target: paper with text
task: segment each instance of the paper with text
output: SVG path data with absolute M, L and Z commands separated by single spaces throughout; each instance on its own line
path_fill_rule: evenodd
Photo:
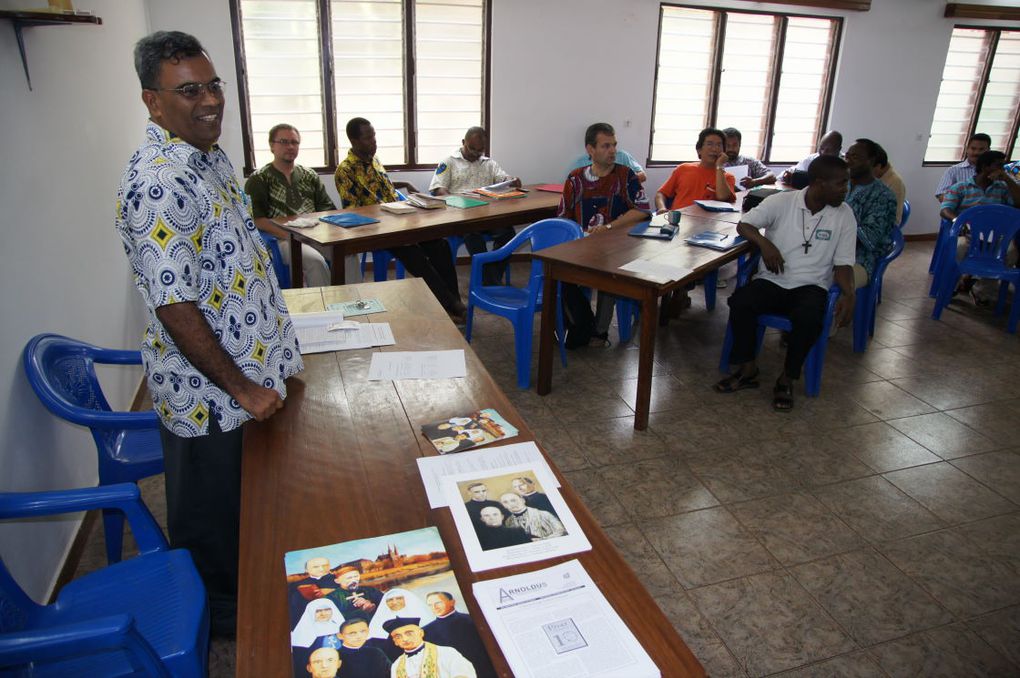
M 691 274 L 693 270 L 678 266 L 650 261 L 645 259 L 639 258 L 618 267 L 622 270 L 640 274 L 647 278 L 663 283 L 675 280 L 679 280 Z
M 464 353 L 463 349 L 440 351 L 388 352 L 373 354 L 368 375 L 368 380 L 438 379 L 464 377 L 467 373 Z
M 748 165 L 736 165 L 738 166 L 726 167 L 725 166 L 724 171 L 734 176 L 735 182 L 739 190 L 741 180 L 748 176 Z
M 473 583 L 474 595 L 514 675 L 519 678 L 659 678 L 661 673 L 630 630 L 614 610 L 579 561 L 572 560 L 549 568 L 514 576 Z

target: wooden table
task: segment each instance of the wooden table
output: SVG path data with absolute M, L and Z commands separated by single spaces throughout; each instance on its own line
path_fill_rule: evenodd
M 544 261 L 545 273 L 537 393 L 547 395 L 551 389 L 555 318 L 555 304 L 548 301 L 556 298 L 556 282 L 561 281 L 591 287 L 638 301 L 641 305 L 641 318 L 635 428 L 643 431 L 647 426 L 649 413 L 655 337 L 658 323 L 658 301 L 661 296 L 681 287 L 747 252 L 751 245 L 744 244 L 725 252 L 687 245 L 683 239 L 705 230 L 733 233 L 737 226 L 729 222 L 685 213 L 681 220 L 678 234 L 669 242 L 628 236 L 626 230 L 607 231 L 536 252 L 534 256 Z M 662 283 L 642 275 L 620 270 L 620 266 L 639 258 L 647 259 L 691 269 L 692 273 L 679 280 Z
M 561 197 L 559 193 L 531 190 L 525 197 L 516 199 L 492 200 L 486 205 L 467 209 L 451 208 L 428 210 L 421 209 L 412 214 L 396 215 L 385 211 L 378 205 L 314 213 L 308 216 L 316 217 L 343 212 L 351 212 L 380 220 L 376 223 L 350 228 L 344 228 L 321 222 L 312 228 L 300 229 L 279 224 L 290 233 L 292 286 L 297 289 L 303 285 L 302 257 L 301 248 L 303 244 L 314 247 L 331 257 L 331 281 L 335 285 L 345 284 L 344 266 L 340 263 L 346 255 L 410 244 L 472 232 L 516 226 L 555 216 Z
M 415 459 L 437 453 L 420 434 L 420 425 L 483 407 L 493 407 L 521 432 L 512 442 L 534 441 L 533 434 L 420 279 L 283 291 L 292 312 L 323 310 L 328 303 L 378 297 L 388 311 L 362 317 L 367 322 L 389 322 L 398 344 L 381 350 L 427 350 L 464 348 L 468 372 L 467 378 L 429 381 L 366 381 L 373 349 L 305 355 L 305 371 L 289 380 L 285 407 L 266 422 L 249 422 L 244 441 L 237 644 L 237 676 L 291 676 L 286 580 L 283 561 L 284 552 L 432 526 L 438 526 L 467 604 L 500 676 L 512 675 L 471 593 L 471 583 L 481 578 L 470 571 L 449 509 L 430 510 Z M 593 546 L 593 551 L 516 568 L 504 568 L 484 573 L 486 579 L 545 567 L 577 557 L 665 676 L 703 676 L 703 669 L 554 464 L 548 463 L 562 484 L 561 493 Z

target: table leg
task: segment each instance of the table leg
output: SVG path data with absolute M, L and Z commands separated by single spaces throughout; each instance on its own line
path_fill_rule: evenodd
M 346 283 L 345 258 L 345 253 L 344 249 L 338 245 L 333 245 L 331 259 L 331 285 L 343 285 Z
M 290 265 L 291 273 L 291 286 L 296 289 L 303 287 L 303 274 L 302 245 L 300 241 L 295 238 L 293 234 L 290 234 L 289 241 L 291 256 L 291 261 Z
M 653 366 L 654 347 L 657 329 L 658 297 L 650 290 L 643 295 L 642 304 L 639 353 L 639 363 L 636 402 L 635 423 L 633 427 L 637 430 L 645 430 L 648 424 Z
M 544 262 L 544 271 L 543 305 L 541 315 L 539 354 L 539 366 L 537 390 L 538 395 L 547 395 L 551 390 L 552 365 L 554 349 L 554 332 L 556 325 L 556 305 L 560 303 L 557 294 L 557 282 L 553 277 L 549 262 Z

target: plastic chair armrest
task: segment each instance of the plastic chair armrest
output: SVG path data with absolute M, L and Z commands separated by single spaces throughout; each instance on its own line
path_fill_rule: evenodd
M 141 364 L 142 362 L 140 350 L 114 349 L 97 348 L 92 360 L 97 363 L 110 364 Z
M 0 519 L 59 514 L 106 508 L 117 509 L 125 514 L 141 554 L 168 550 L 168 544 L 159 527 L 141 500 L 139 487 L 132 483 L 120 483 L 100 487 L 28 493 L 0 493 Z
M 75 419 L 82 421 L 86 426 L 102 429 L 126 429 L 130 430 L 153 429 L 159 428 L 159 417 L 153 409 L 142 412 L 115 412 L 83 409 L 75 413 Z
M 504 260 L 509 258 L 515 250 L 522 246 L 522 244 L 530 238 L 530 233 L 524 230 L 516 234 L 510 241 L 503 246 L 495 250 L 477 254 L 471 256 L 471 266 L 470 287 L 476 287 L 476 280 L 479 284 L 482 279 L 482 268 L 485 264 Z
M 48 660 L 55 661 L 93 653 L 97 651 L 123 650 L 130 654 L 135 669 L 141 669 L 145 675 L 169 678 L 170 674 L 152 647 L 136 629 L 131 615 L 119 614 L 73 623 L 32 630 L 10 632 L 0 635 L 0 665 L 9 666 L 34 662 L 43 656 Z

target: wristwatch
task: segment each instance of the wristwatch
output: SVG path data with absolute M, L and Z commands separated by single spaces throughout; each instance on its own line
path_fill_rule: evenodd
M 611 230 L 612 228 L 612 222 L 611 222 L 606 225 L 607 230 Z

